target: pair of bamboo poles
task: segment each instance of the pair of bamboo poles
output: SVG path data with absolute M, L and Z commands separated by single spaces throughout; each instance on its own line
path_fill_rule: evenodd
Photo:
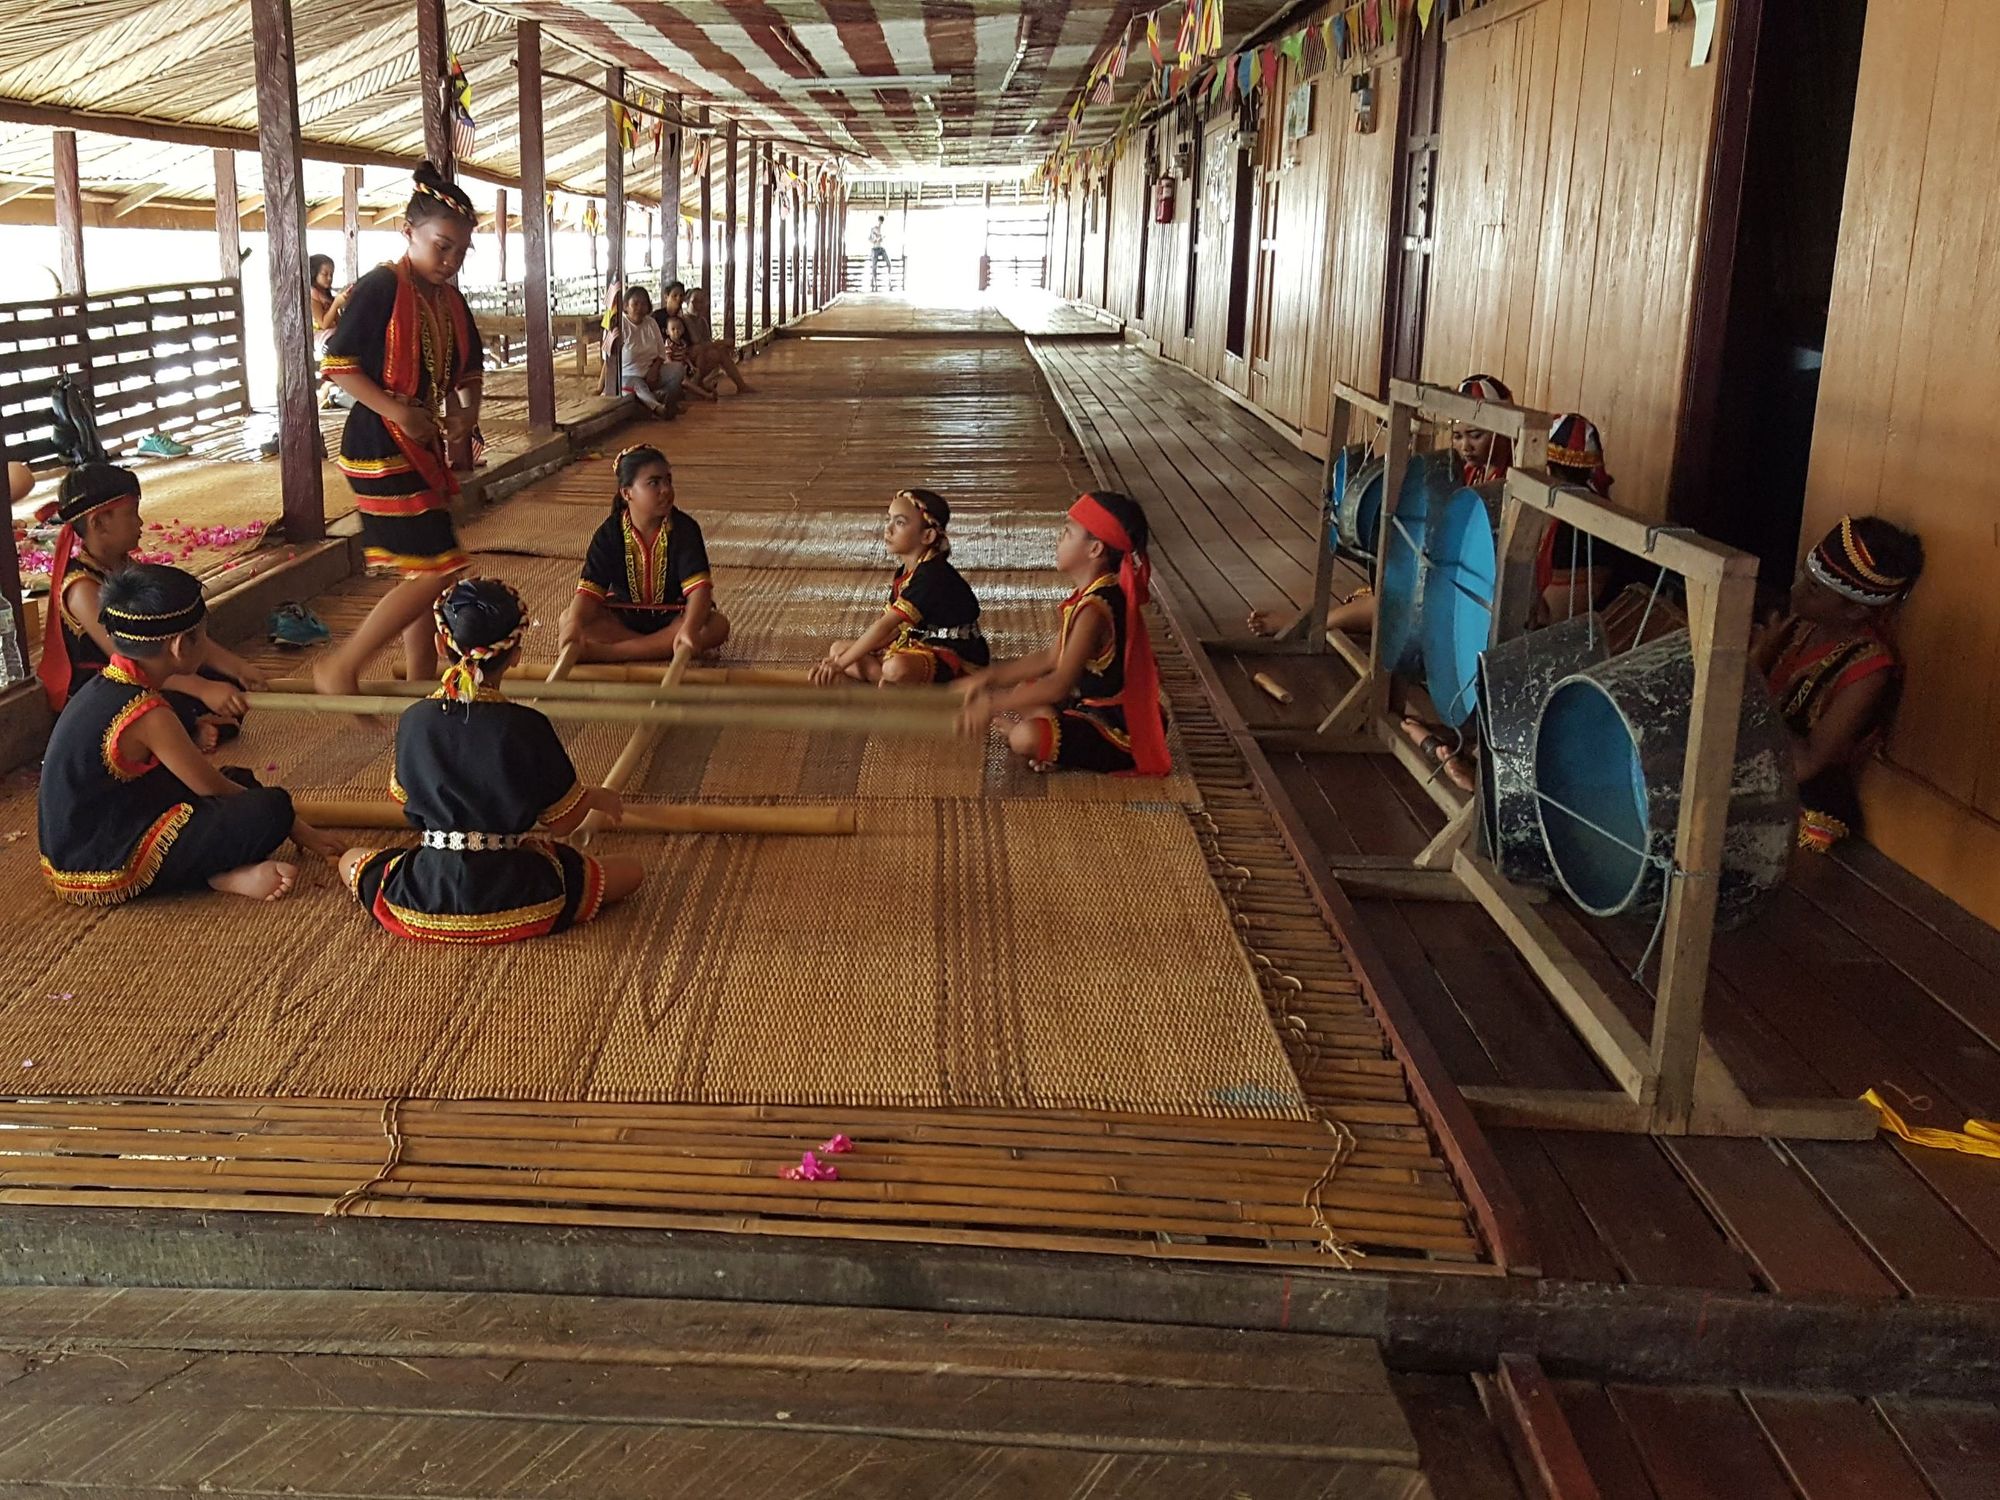
M 636 726 L 601 785 L 621 794 L 661 730 L 670 727 L 710 726 L 797 732 L 823 731 L 944 737 L 957 733 L 959 699 L 941 689 L 900 689 L 892 696 L 865 695 L 845 687 L 813 688 L 803 671 L 692 667 L 693 653 L 681 652 L 654 682 L 651 668 L 577 664 L 573 646 L 548 667 L 542 680 L 509 683 L 509 698 L 534 704 L 553 718 L 597 722 L 631 722 Z M 753 806 L 684 804 L 627 807 L 618 826 L 623 831 L 840 835 L 853 833 L 857 822 L 853 805 Z M 265 711 L 358 714 L 398 713 L 431 691 L 428 685 L 397 680 L 367 681 L 356 695 L 317 695 L 307 679 L 288 679 L 244 696 L 251 708 Z M 305 800 L 297 805 L 303 820 L 327 827 L 401 829 L 407 825 L 401 806 L 387 800 Z M 606 821 L 593 811 L 578 831 L 578 842 L 585 845 Z M 542 664 L 523 664 L 515 669 L 527 678 Z

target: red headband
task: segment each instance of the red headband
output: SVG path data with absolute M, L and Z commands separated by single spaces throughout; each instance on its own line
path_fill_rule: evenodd
M 1070 508 L 1068 515 L 1096 539 L 1124 554 L 1137 550 L 1125 528 L 1094 494 L 1084 493 Z

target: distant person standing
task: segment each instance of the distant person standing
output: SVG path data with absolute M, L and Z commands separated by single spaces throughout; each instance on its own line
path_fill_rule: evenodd
M 889 259 L 885 243 L 886 215 L 879 215 L 867 235 L 870 248 L 869 287 L 870 292 L 877 290 L 877 275 L 879 271 L 884 282 L 889 280 Z

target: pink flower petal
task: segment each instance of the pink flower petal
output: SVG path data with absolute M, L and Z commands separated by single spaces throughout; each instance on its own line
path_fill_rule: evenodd
M 822 1145 L 821 1150 L 830 1154 L 843 1154 L 855 1150 L 854 1145 L 850 1138 L 844 1133 L 836 1133 Z

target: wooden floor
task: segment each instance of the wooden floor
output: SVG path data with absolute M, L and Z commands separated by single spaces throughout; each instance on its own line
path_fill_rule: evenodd
M 1118 340 L 1122 327 L 1104 315 L 1033 289 L 993 291 L 976 301 L 931 304 L 916 302 L 897 294 L 849 292 L 828 306 L 787 326 L 787 332 L 800 336 L 894 337 L 899 338 L 1031 337 L 1059 340 Z
M 176 1292 L 0 1291 L 0 1494 L 443 1497 L 735 1500 L 977 1500 L 1153 1500 L 1417 1500 L 1427 1495 L 1417 1438 L 1371 1342 L 989 1317 L 501 1295 Z M 1444 1423 L 1466 1426 L 1462 1394 L 1433 1399 Z
M 1540 1267 L 1550 1277 L 1717 1290 L 1854 1296 L 2000 1298 L 2000 1173 L 1991 1161 L 1879 1139 L 1862 1145 L 1636 1137 L 1494 1129 L 1490 1141 L 1526 1209 Z M 1855 1095 L 1875 1085 L 1921 1122 L 1955 1127 L 1968 1116 L 2000 1116 L 2000 936 L 1863 846 L 1808 864 L 1755 924 L 1717 940 L 1707 1018 L 1713 1043 L 1752 1097 Z M 1129 346 L 1037 345 L 1037 354 L 1086 445 L 1109 476 L 1147 504 L 1166 570 L 1217 634 L 1239 634 L 1248 610 L 1296 608 L 1308 601 L 1318 525 L 1319 463 L 1190 373 Z M 1606 1078 L 1491 921 L 1470 904 L 1357 900 L 1363 930 L 1456 1083 L 1601 1088 Z M 1274 756 L 1273 767 L 1322 855 L 1411 855 L 1441 826 L 1436 804 L 1387 756 Z M 1249 658 L 1215 652 L 1217 668 L 1250 723 L 1310 726 L 1353 678 L 1334 658 Z M 1588 922 L 1557 901 L 1545 910 L 1629 1013 L 1643 1022 L 1650 1002 L 1626 977 L 1648 935 L 1627 924 Z M 1268 671 L 1297 694 L 1287 710 L 1250 686 L 1251 670 Z

